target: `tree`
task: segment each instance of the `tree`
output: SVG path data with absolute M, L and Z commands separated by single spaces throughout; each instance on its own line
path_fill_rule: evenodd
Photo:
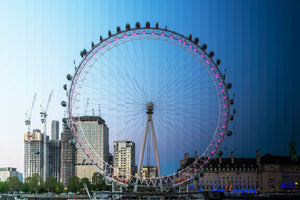
M 33 193 L 33 192 L 37 193 L 37 192 L 40 188 L 42 181 L 42 180 L 39 174 L 38 173 L 34 173 L 31 177 L 27 177 L 25 180 L 25 182 L 29 184 L 29 192 Z
M 38 188 L 37 193 L 42 193 L 46 192 L 45 185 L 45 183 L 41 180 L 40 184 Z
M 3 193 L 7 193 L 9 191 L 9 187 L 7 182 L 1 182 L 0 180 L 0 192 Z
M 106 184 L 102 175 L 103 174 L 98 173 L 100 172 L 95 172 L 92 177 L 92 182 L 93 186 L 92 184 L 93 189 L 97 191 L 106 190 L 107 186 L 106 188 Z
M 30 187 L 28 182 L 24 182 L 22 185 L 22 191 L 26 193 L 29 192 L 29 187 Z
M 12 176 L 14 177 L 8 177 L 7 180 L 8 186 L 10 191 L 15 191 L 13 192 L 17 191 L 20 191 L 22 184 L 18 177 L 16 176 Z
M 98 173 L 100 172 L 95 172 L 92 177 L 92 184 L 96 185 L 101 183 L 102 182 L 102 178 L 103 178 L 102 174 Z
M 61 182 L 57 182 L 55 185 L 55 193 L 59 193 L 58 194 L 63 192 L 64 191 L 64 187 L 62 183 Z
M 67 186 L 69 192 L 77 192 L 79 188 L 79 183 L 80 179 L 76 176 L 71 176 L 68 181 Z
M 80 181 L 79 185 L 79 189 L 80 193 L 87 193 L 85 191 L 84 184 L 86 184 L 88 189 L 91 190 L 92 189 L 91 185 L 92 186 L 88 178 L 82 178 Z
M 56 190 L 57 181 L 55 177 L 53 176 L 49 176 L 46 178 L 45 185 L 45 190 L 48 192 L 55 192 Z

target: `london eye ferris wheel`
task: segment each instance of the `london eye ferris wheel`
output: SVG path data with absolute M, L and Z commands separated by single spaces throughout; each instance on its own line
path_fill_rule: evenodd
M 179 184 L 192 178 L 196 173 L 201 171 L 218 152 L 225 135 L 231 136 L 232 132 L 228 130 L 228 122 L 233 119 L 230 110 L 230 106 L 233 102 L 228 93 L 232 83 L 225 83 L 225 75 L 219 70 L 220 60 L 213 60 L 214 52 L 207 52 L 206 44 L 199 45 L 199 39 L 185 36 L 157 25 L 151 27 L 149 21 L 143 28 L 138 21 L 133 29 L 128 23 L 123 31 L 119 26 L 113 35 L 109 30 L 107 39 L 100 36 L 100 42 L 96 44 L 92 43 L 90 51 L 81 51 L 82 60 L 75 70 L 74 74 L 66 76 L 70 82 L 67 92 L 68 102 L 62 102 L 67 108 L 67 120 L 72 131 L 77 145 L 84 153 L 91 164 L 95 165 L 110 180 L 123 185 L 135 185 L 158 186 L 170 184 Z M 138 169 L 132 174 L 116 169 L 99 155 L 85 134 L 85 130 L 80 120 L 82 116 L 93 116 L 97 110 L 101 105 L 101 116 L 109 129 L 109 142 L 110 152 L 113 152 L 113 142 L 122 140 L 135 142 L 135 162 Z M 141 172 L 142 166 L 156 166 L 157 174 L 153 177 L 144 177 Z M 183 168 L 180 168 L 180 161 L 185 153 L 192 155 L 197 152 L 194 160 Z M 118 170 L 118 174 L 114 173 Z

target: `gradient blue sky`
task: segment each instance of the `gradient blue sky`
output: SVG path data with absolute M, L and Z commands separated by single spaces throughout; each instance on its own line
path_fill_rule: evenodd
M 222 60 L 222 71 L 227 70 L 226 79 L 234 84 L 232 90 L 236 94 L 235 105 L 237 112 L 234 122 L 233 136 L 225 141 L 223 145 L 227 155 L 233 150 L 236 156 L 244 157 L 255 156 L 255 150 L 260 149 L 262 154 L 269 153 L 279 155 L 288 155 L 290 141 L 293 136 L 297 144 L 297 150 L 300 151 L 300 139 L 298 126 L 300 106 L 300 97 L 297 77 L 300 73 L 299 66 L 296 60 L 300 54 L 299 47 L 299 35 L 300 19 L 299 12 L 300 4 L 296 1 L 174 1 L 138 1 L 128 0 L 126 1 L 0 1 L 0 70 L 1 76 L 0 83 L 1 87 L 0 110 L 0 167 L 17 167 L 19 171 L 23 172 L 23 134 L 27 131 L 24 123 L 25 113 L 30 107 L 34 92 L 38 93 L 32 119 L 32 128 L 42 128 L 39 118 L 40 104 L 45 105 L 50 91 L 54 88 L 54 96 L 49 107 L 48 128 L 51 120 L 62 118 L 63 110 L 59 105 L 61 100 L 66 98 L 61 86 L 66 82 L 65 75 L 73 72 L 73 60 L 80 61 L 79 52 L 84 48 L 89 49 L 91 41 L 98 42 L 100 35 L 107 36 L 107 30 L 115 31 L 116 26 L 124 27 L 126 23 L 134 24 L 137 20 L 144 24 L 147 20 L 152 23 L 159 22 L 161 26 L 167 25 L 169 29 L 174 30 L 185 35 L 192 34 L 199 37 L 201 43 L 206 43 L 209 50 L 214 50 L 216 57 Z

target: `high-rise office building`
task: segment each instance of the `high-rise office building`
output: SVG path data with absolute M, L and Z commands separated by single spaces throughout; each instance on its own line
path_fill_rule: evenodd
M 123 176 L 125 175 L 123 173 L 130 175 L 133 175 L 135 172 L 135 143 L 131 141 L 114 141 L 114 155 L 113 159 L 114 175 L 124 178 L 129 178 L 128 176 L 124 177 Z
M 73 136 L 71 131 L 67 124 L 63 124 L 63 131 L 61 135 L 61 173 L 60 177 L 61 181 L 66 188 L 68 180 L 71 176 L 75 175 L 75 150 L 76 152 L 75 146 L 69 141 L 73 139 Z
M 48 176 L 53 176 L 58 180 L 56 181 L 60 181 L 61 167 L 61 141 L 59 140 L 52 140 L 48 142 L 48 160 L 47 158 L 48 164 Z
M 111 153 L 109 153 L 109 157 L 108 164 L 111 166 L 113 166 L 113 154 Z
M 48 153 L 47 157 L 48 167 L 48 174 L 49 176 L 53 176 L 58 180 L 56 181 L 60 181 L 61 169 L 61 142 L 59 139 L 59 121 L 52 121 L 51 132 L 51 141 L 48 142 L 48 147 L 47 151 Z
M 47 142 L 49 139 L 48 135 L 45 142 L 44 140 L 44 136 L 39 129 L 34 129 L 32 133 L 25 133 L 24 136 L 24 179 L 31 176 L 35 173 L 41 174 L 40 175 L 43 180 L 44 175 L 43 160 L 44 149 L 44 145 L 47 145 Z M 47 178 L 47 173 L 46 176 Z
M 84 132 L 85 136 L 89 143 L 93 148 L 96 154 L 100 156 L 104 161 L 108 162 L 109 158 L 109 130 L 105 123 L 105 122 L 102 118 L 95 116 L 81 116 L 80 119 L 81 127 Z M 99 170 L 97 166 L 93 165 L 88 161 L 90 160 L 86 159 L 86 155 L 81 151 L 77 151 L 76 160 L 76 170 L 75 174 L 80 178 L 81 178 L 85 177 L 90 179 L 91 182 L 92 178 L 92 177 L 95 172 L 99 172 Z M 97 164 L 101 166 L 104 164 L 100 162 Z M 75 124 L 77 124 L 78 123 L 75 118 Z M 100 173 L 102 173 L 101 170 Z
M 59 140 L 59 121 L 54 121 L 53 119 L 51 126 L 51 140 Z

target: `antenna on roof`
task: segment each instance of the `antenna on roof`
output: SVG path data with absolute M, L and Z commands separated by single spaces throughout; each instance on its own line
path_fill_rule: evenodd
M 87 100 L 85 110 L 85 115 L 87 115 L 87 111 L 89 103 L 89 98 L 87 98 Z
M 100 119 L 101 117 L 101 113 L 100 104 L 98 104 L 98 110 Z

